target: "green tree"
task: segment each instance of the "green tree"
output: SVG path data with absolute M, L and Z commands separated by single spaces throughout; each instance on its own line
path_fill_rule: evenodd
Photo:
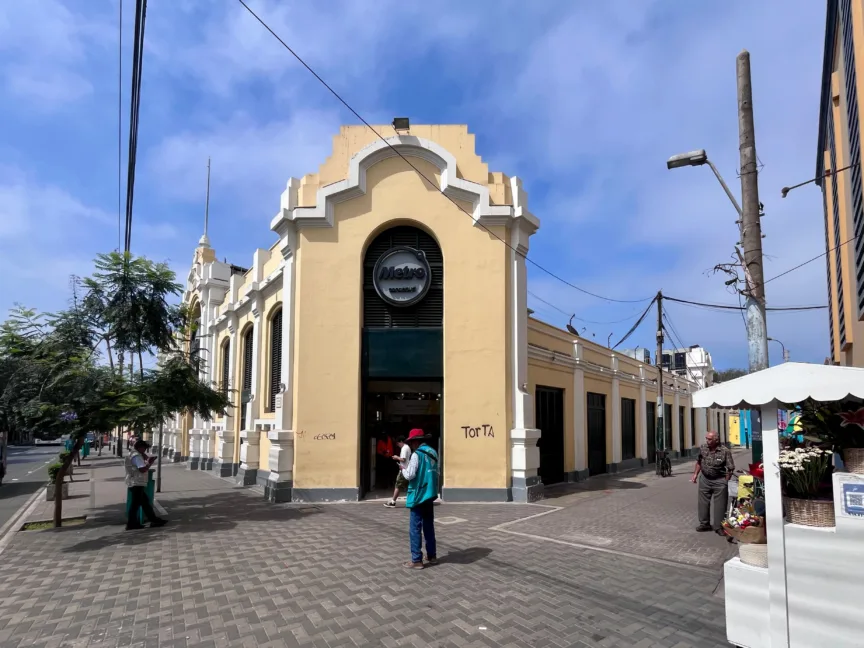
M 94 276 L 80 282 L 86 289 L 84 300 L 78 300 L 78 281 L 73 279 L 71 308 L 53 315 L 41 315 L 30 309 L 16 308 L 0 327 L 0 422 L 9 430 L 38 430 L 70 435 L 74 447 L 51 472 L 59 494 L 63 480 L 89 432 L 104 434 L 123 426 L 142 432 L 178 412 L 192 412 L 208 420 L 214 413 L 224 413 L 229 404 L 228 397 L 200 379 L 202 363 L 197 346 L 188 345 L 191 329 L 185 311 L 169 302 L 181 290 L 168 266 L 113 252 L 97 258 Z M 123 375 L 121 354 L 139 358 L 139 373 Z M 155 370 L 144 370 L 142 355 L 156 351 L 163 357 Z M 62 497 L 55 498 L 54 524 L 62 525 Z M 107 367 L 98 348 L 104 343 Z M 112 353 L 117 354 L 118 363 L 113 361 Z
M 747 370 L 731 368 L 733 369 L 729 369 L 718 371 L 714 371 L 713 378 L 713 383 L 716 384 L 729 381 L 743 376 L 748 374 Z

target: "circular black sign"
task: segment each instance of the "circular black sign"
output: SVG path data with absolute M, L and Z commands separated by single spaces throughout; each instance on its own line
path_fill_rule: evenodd
M 377 293 L 384 301 L 394 306 L 403 307 L 411 306 L 422 300 L 428 291 L 431 284 L 431 270 L 425 255 L 422 251 L 407 247 L 395 247 L 386 252 L 377 260 L 373 273 L 373 282 Z

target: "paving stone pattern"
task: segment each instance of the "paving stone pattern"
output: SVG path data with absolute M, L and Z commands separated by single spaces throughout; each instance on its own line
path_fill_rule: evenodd
M 567 513 L 544 516 L 509 526 L 508 530 L 647 557 L 690 565 L 721 569 L 724 562 L 737 554 L 737 546 L 711 533 L 697 533 L 697 485 L 689 482 L 693 467 L 693 461 L 675 465 L 672 477 L 659 478 L 651 471 L 599 477 L 575 484 L 550 487 L 545 504 L 567 507 Z M 744 465 L 745 452 L 736 452 L 736 465 Z
M 161 502 L 173 524 L 160 530 L 122 531 L 123 485 L 117 481 L 115 503 L 102 503 L 82 527 L 18 534 L 2 555 L 4 572 L 0 587 L 0 647 L 292 647 L 383 646 L 534 647 L 631 646 L 641 648 L 726 646 L 722 600 L 713 595 L 720 571 L 659 563 L 515 535 L 494 528 L 550 509 L 531 505 L 440 505 L 435 515 L 458 519 L 438 526 L 440 566 L 412 572 L 400 566 L 408 559 L 407 510 L 372 504 L 308 505 L 270 505 L 252 491 L 176 465 L 166 467 Z M 541 520 L 582 515 L 585 501 L 563 510 L 518 524 L 531 529 Z

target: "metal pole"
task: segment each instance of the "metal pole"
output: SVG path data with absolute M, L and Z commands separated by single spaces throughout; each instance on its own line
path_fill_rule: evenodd
M 662 313 L 662 292 L 658 292 L 657 297 L 657 324 L 656 341 L 657 343 L 655 361 L 658 372 L 658 394 L 656 434 L 657 438 L 656 447 L 660 450 L 665 450 L 665 436 L 664 422 L 665 418 L 664 414 L 663 385 L 662 362 L 662 350 L 664 338 L 663 334 Z
M 705 160 L 712 170 L 724 190 L 736 209 L 740 217 L 743 217 L 743 211 L 736 199 L 713 163 L 709 159 Z
M 159 448 L 157 456 L 157 469 L 156 488 L 156 492 L 161 492 L 161 481 L 162 459 L 163 430 L 164 426 L 164 421 L 160 421 L 159 432 Z
M 748 341 L 748 370 L 752 373 L 768 367 L 767 329 L 766 322 L 760 206 L 758 191 L 758 159 L 756 153 L 750 58 L 749 52 L 744 50 L 737 56 L 737 77 L 740 167 L 743 206 L 741 227 L 745 277 L 747 282 L 746 301 L 746 322 Z M 752 451 L 753 463 L 760 462 L 762 453 L 761 424 L 756 436 L 757 424 L 753 424 L 754 434 Z

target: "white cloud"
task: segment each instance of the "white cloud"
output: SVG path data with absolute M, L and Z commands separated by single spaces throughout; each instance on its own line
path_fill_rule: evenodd
M 211 199 L 215 201 L 242 204 L 253 200 L 250 211 L 268 206 L 274 215 L 278 207 L 279 196 L 288 178 L 314 172 L 332 151 L 332 138 L 338 131 L 340 122 L 335 112 L 294 111 L 288 121 L 257 122 L 241 112 L 224 123 L 214 124 L 206 130 L 184 132 L 169 136 L 147 155 L 147 170 L 157 181 L 161 190 L 178 199 L 203 203 L 204 199 L 207 157 L 211 157 Z
M 95 49 L 101 49 L 103 43 L 112 41 L 113 33 L 102 23 L 100 18 L 91 14 L 86 16 L 77 8 L 71 9 L 58 0 L 29 0 L 25 2 L 7 2 L 0 5 L 0 79 L 12 95 L 31 101 L 31 105 L 43 111 L 55 110 L 59 105 L 78 100 L 94 91 L 92 84 L 82 71 L 82 66 Z

